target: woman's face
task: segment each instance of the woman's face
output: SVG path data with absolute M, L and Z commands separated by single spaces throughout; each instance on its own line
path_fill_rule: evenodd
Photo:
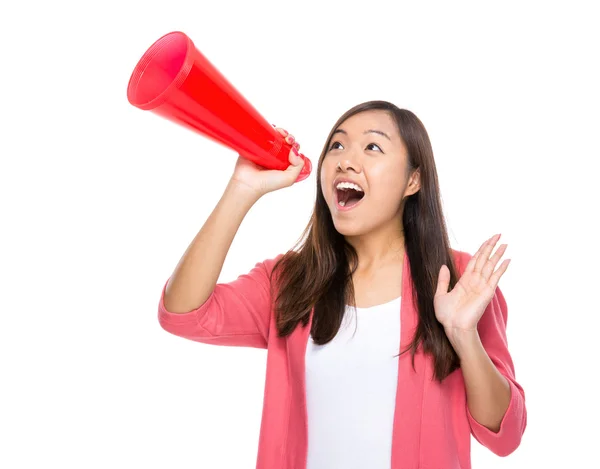
M 397 129 L 395 122 L 387 111 L 371 110 L 352 115 L 335 130 L 323 160 L 320 176 L 323 195 L 330 210 L 335 227 L 342 235 L 353 236 L 367 233 L 388 223 L 396 223 L 402 199 L 418 190 L 418 177 L 414 177 L 408 182 L 408 158 L 406 149 Z M 357 184 L 363 191 L 343 191 L 338 189 L 339 180 L 347 180 Z M 342 201 L 352 194 L 347 202 Z M 361 200 L 355 200 L 362 195 Z

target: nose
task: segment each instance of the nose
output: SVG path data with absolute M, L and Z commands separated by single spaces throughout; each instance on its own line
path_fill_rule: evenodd
M 357 162 L 349 159 L 350 158 L 344 158 L 338 162 L 337 170 L 344 170 L 342 171 L 347 172 L 351 169 L 355 172 L 360 172 L 360 170 L 359 166 Z

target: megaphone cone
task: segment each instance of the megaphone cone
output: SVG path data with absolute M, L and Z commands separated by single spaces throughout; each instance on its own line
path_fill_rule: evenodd
M 190 38 L 182 32 L 176 31 L 162 36 L 144 53 L 134 69 L 129 81 L 127 92 L 128 101 L 139 109 L 148 110 L 232 149 L 244 157 L 267 169 L 285 170 L 290 164 L 288 159 L 291 146 L 218 70 L 195 46 Z M 301 154 L 305 164 L 296 182 L 306 179 L 311 173 L 312 165 L 309 159 Z

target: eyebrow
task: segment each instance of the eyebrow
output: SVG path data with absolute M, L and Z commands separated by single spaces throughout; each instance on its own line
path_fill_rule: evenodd
M 389 140 L 391 141 L 390 137 L 384 132 L 377 130 L 373 129 L 369 129 L 362 133 L 364 134 L 371 133 L 375 133 L 381 135 L 385 137 Z M 337 133 L 341 133 L 347 135 L 348 135 L 346 131 L 342 129 L 338 129 L 333 132 L 332 136 L 336 134 Z

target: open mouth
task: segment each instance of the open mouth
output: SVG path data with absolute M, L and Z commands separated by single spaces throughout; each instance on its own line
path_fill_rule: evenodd
M 363 191 L 359 191 L 351 188 L 341 188 L 336 190 L 336 202 L 338 206 L 344 209 L 348 209 L 353 207 L 361 201 L 365 195 Z

